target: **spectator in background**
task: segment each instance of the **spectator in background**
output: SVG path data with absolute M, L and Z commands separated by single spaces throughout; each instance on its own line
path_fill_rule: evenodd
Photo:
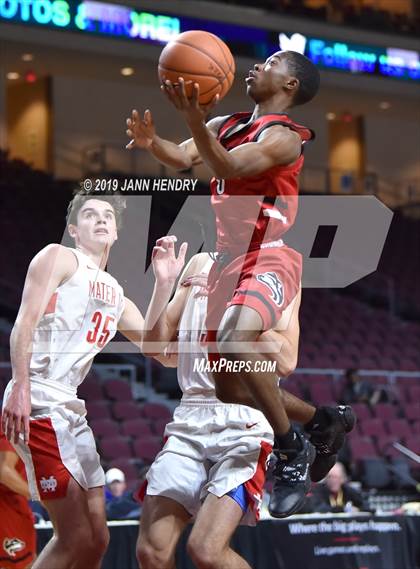
M 29 496 L 29 490 L 25 474 L 25 467 L 13 448 L 0 429 L 0 568 L 5 569 L 28 569 L 36 558 L 36 535 L 33 515 L 28 502 Z
M 107 519 L 138 519 L 140 512 L 140 504 L 133 498 L 133 493 L 127 490 L 127 485 L 125 475 L 123 471 L 117 468 L 110 468 L 105 475 L 105 481 L 106 485 L 105 490 L 105 495 Z
M 382 389 L 375 389 L 367 379 L 362 379 L 358 373 L 358 370 L 351 368 L 346 371 L 345 376 L 345 381 L 346 381 L 343 393 L 341 399 L 343 404 L 364 403 L 368 404 L 372 406 L 379 402 L 387 402 L 389 399 L 387 393 Z
M 370 511 L 365 503 L 362 496 L 358 491 L 347 484 L 347 477 L 345 469 L 342 463 L 337 462 L 327 475 L 323 484 L 320 484 L 315 487 L 312 495 L 308 501 L 309 505 L 307 509 L 309 509 L 313 512 L 326 513 L 335 513 L 365 511 Z

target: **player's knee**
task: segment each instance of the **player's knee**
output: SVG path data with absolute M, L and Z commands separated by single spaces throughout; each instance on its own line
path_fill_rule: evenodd
M 192 533 L 187 543 L 187 551 L 196 567 L 199 569 L 215 569 L 220 567 L 219 560 L 219 553 L 214 544 L 207 544 L 206 541 L 200 538 L 195 538 Z
M 58 548 L 70 558 L 76 560 L 83 559 L 90 559 L 92 556 L 92 545 L 94 541 L 94 537 L 89 524 L 81 523 L 71 531 L 65 532 L 61 532 L 55 536 Z
M 93 532 L 93 545 L 92 543 L 93 554 L 100 558 L 106 553 L 110 540 L 110 536 L 108 528 L 104 527 L 105 528 L 94 529 Z
M 170 569 L 173 565 L 172 553 L 165 549 L 160 549 L 145 541 L 141 541 L 137 543 L 136 554 L 137 560 L 141 569 Z

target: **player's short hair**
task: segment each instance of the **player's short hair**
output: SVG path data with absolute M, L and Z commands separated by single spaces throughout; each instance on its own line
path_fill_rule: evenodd
M 89 192 L 85 190 L 76 190 L 73 198 L 68 205 L 66 219 L 68 225 L 72 224 L 77 226 L 77 220 L 78 214 L 85 202 L 91 199 L 95 199 L 108 202 L 112 207 L 114 211 L 116 221 L 117 229 L 121 228 L 122 222 L 122 214 L 126 207 L 126 201 L 124 197 L 115 192 L 111 194 L 102 193 L 100 194 Z
M 292 51 L 285 51 L 282 55 L 286 60 L 290 73 L 299 80 L 299 87 L 294 97 L 293 102 L 294 105 L 301 105 L 308 102 L 315 97 L 319 89 L 320 81 L 320 73 L 316 66 L 305 56 L 298 52 Z

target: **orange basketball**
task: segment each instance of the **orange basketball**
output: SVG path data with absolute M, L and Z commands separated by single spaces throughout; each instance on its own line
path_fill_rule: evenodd
M 172 41 L 167 44 L 162 51 L 159 59 L 158 72 L 161 83 L 168 79 L 174 83 L 178 82 L 179 76 L 184 78 L 187 96 L 191 96 L 193 84 L 198 82 L 200 89 L 199 103 L 206 105 L 217 94 L 222 98 L 227 94 L 233 82 L 235 69 L 235 63 L 232 55 L 226 44 L 215 35 L 205 31 L 195 30 L 181 33 Z

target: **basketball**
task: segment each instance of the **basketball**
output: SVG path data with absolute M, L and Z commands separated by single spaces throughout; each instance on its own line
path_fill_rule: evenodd
M 183 77 L 188 98 L 192 95 L 193 84 L 198 82 L 200 89 L 199 103 L 204 105 L 209 103 L 217 93 L 222 99 L 229 90 L 233 82 L 235 69 L 235 64 L 232 54 L 226 44 L 214 34 L 198 30 L 181 33 L 172 41 L 167 44 L 162 51 L 159 59 L 158 70 L 160 81 L 169 80 L 176 84 L 179 77 Z

